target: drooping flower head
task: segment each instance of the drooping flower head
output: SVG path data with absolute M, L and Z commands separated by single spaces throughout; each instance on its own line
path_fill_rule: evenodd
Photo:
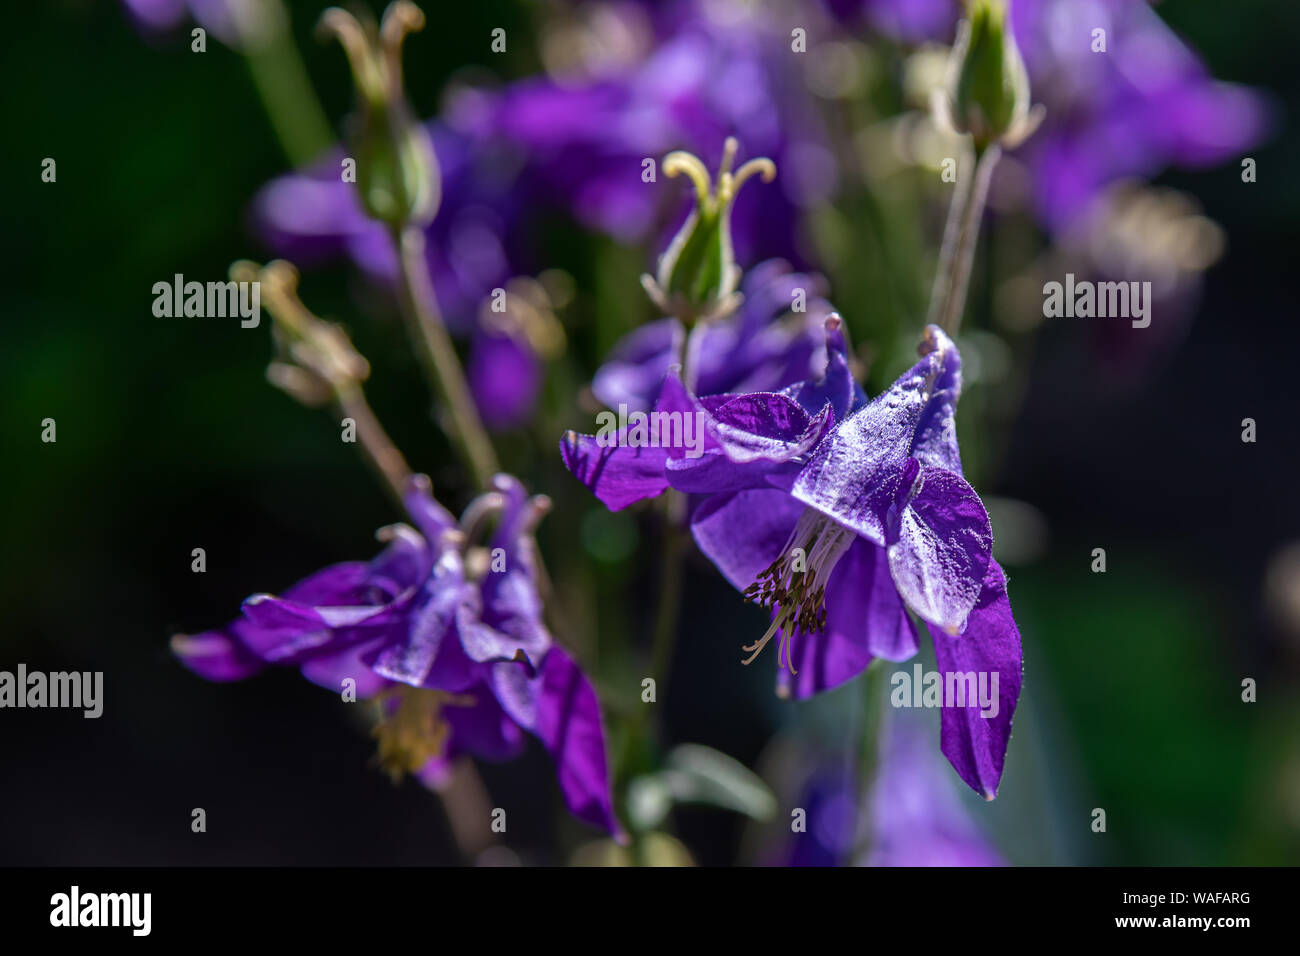
M 373 561 L 335 564 L 303 580 L 279 596 L 258 593 L 245 601 L 239 617 L 222 629 L 173 638 L 173 649 L 187 667 L 209 680 L 243 680 L 271 665 L 296 666 L 312 682 L 337 691 L 352 686 L 358 698 L 380 698 L 384 718 L 376 730 L 381 763 L 393 774 L 412 773 L 437 784 L 449 760 L 466 753 L 494 760 L 509 759 L 523 750 L 525 730 L 540 739 L 554 760 L 566 802 L 575 816 L 619 834 L 612 806 L 599 705 L 594 690 L 568 654 L 554 642 L 543 621 L 532 529 L 549 505 L 545 499 L 528 496 L 516 478 L 500 475 L 493 490 L 472 502 L 459 522 L 434 500 L 427 477 L 414 476 L 404 498 L 411 524 L 396 524 L 379 532 L 387 547 Z
M 666 376 L 655 411 L 698 413 L 705 431 L 702 453 L 689 456 L 684 448 L 645 447 L 621 433 L 614 442 L 570 433 L 560 446 L 566 466 L 609 507 L 616 510 L 672 487 L 696 497 L 690 524 L 697 544 L 731 583 L 773 615 L 767 632 L 745 647 L 750 662 L 777 637 L 780 692 L 804 696 L 837 686 L 863 671 L 874 657 L 904 661 L 918 650 L 912 613 L 928 624 L 941 671 L 998 671 L 999 703 L 996 715 L 986 719 L 968 706 L 944 707 L 942 748 L 966 783 L 989 798 L 995 793 L 1020 684 L 1020 640 L 1006 597 L 1004 574 L 991 556 L 992 534 L 986 510 L 962 475 L 953 414 L 961 386 L 960 357 L 953 342 L 938 327 L 927 327 L 919 362 L 870 403 L 851 377 L 838 316 L 828 320 L 828 358 L 824 376 L 774 392 L 696 397 L 684 388 L 674 370 Z

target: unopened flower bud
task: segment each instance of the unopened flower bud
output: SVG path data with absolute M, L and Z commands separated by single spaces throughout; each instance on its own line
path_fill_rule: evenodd
M 993 144 L 1010 148 L 1019 144 L 1033 132 L 1041 118 L 1041 111 L 1031 112 L 1029 79 L 1008 20 L 1007 0 L 969 0 L 967 18 L 959 23 L 957 39 L 951 54 L 947 91 L 940 103 L 948 124 L 961 133 L 969 133 L 980 151 Z

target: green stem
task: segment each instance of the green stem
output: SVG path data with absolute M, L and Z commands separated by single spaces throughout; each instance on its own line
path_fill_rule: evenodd
M 659 601 L 651 647 L 651 672 L 655 680 L 658 695 L 663 695 L 667 682 L 678 632 L 682 591 L 682 564 L 687 548 L 687 539 L 682 528 L 686 497 L 671 488 L 666 493 L 664 504 L 664 539 L 659 587 Z
M 887 696 L 888 678 L 883 662 L 876 660 L 868 669 L 861 680 L 862 735 L 859 752 L 858 775 L 859 806 L 867 807 L 866 812 L 871 813 L 870 803 L 878 772 L 882 738 L 887 715 L 885 704 Z M 870 842 L 870 828 L 863 828 L 855 845 L 853 859 L 863 859 L 868 851 Z
M 491 798 L 473 760 L 463 756 L 454 762 L 447 780 L 436 791 L 442 803 L 454 839 L 464 861 L 471 866 L 485 850 L 499 842 L 490 825 L 492 806 Z
M 993 170 L 1000 156 L 1000 147 L 990 146 L 981 151 L 978 147 L 974 152 L 975 164 L 973 174 L 960 180 L 951 201 L 926 324 L 936 324 L 953 336 L 957 332 L 964 312 L 967 289 L 981 222 Z
M 409 224 L 394 230 L 393 237 L 398 250 L 401 269 L 401 304 L 403 313 L 417 343 L 429 377 L 446 413 L 447 429 L 479 487 L 486 488 L 500 468 L 493 448 L 482 423 L 451 340 L 441 318 L 425 255 L 424 232 L 417 226 Z
M 336 401 L 343 415 L 354 420 L 361 447 L 368 461 L 384 481 L 397 503 L 401 505 L 407 482 L 412 473 L 402 453 L 392 441 L 369 405 L 359 384 L 349 384 L 336 389 Z
M 700 353 L 705 332 L 709 319 L 696 322 L 690 326 L 682 352 L 681 361 L 681 379 L 686 388 L 693 393 L 697 390 Z
M 258 20 L 270 25 L 262 34 L 250 35 L 246 30 L 243 44 L 246 63 L 273 130 L 286 156 L 295 168 L 303 168 L 321 155 L 335 141 L 330 126 L 313 88 L 289 28 L 287 14 L 277 0 L 271 0 L 267 14 Z
M 679 627 L 681 596 L 682 563 L 687 549 L 687 540 L 683 530 L 686 514 L 686 497 L 673 489 L 668 489 L 663 499 L 663 520 L 664 536 L 659 587 L 660 595 L 651 645 L 651 668 L 660 694 L 666 685 Z M 691 393 L 695 392 L 704 322 L 691 325 L 679 357 L 683 384 Z

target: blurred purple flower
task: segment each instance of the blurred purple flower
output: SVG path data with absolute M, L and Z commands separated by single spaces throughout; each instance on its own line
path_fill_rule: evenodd
M 537 736 L 554 758 L 567 805 L 578 818 L 619 834 L 612 806 L 599 704 L 593 688 L 567 654 L 554 643 L 543 622 L 531 532 L 545 505 L 529 498 L 516 478 L 500 475 L 494 491 L 476 500 L 464 517 L 465 531 L 432 497 L 427 477 L 413 477 L 405 497 L 412 525 L 393 525 L 380 535 L 390 543 L 373 561 L 335 564 L 294 585 L 281 596 L 258 594 L 244 601 L 241 616 L 222 629 L 174 638 L 172 646 L 184 665 L 209 680 L 243 680 L 270 665 L 296 666 L 312 682 L 338 692 L 350 677 L 360 698 L 383 697 L 386 719 L 378 730 L 381 758 L 390 770 L 417 773 L 428 782 L 436 782 L 448 760 L 463 752 L 501 761 L 521 752 L 525 730 Z M 466 536 L 491 511 L 500 511 L 499 524 L 481 548 L 466 545 Z
M 1127 177 L 1150 178 L 1170 166 L 1195 168 L 1215 165 L 1238 156 L 1265 136 L 1270 120 L 1264 99 L 1247 87 L 1215 81 L 1194 51 L 1175 34 L 1145 0 L 1011 0 L 1010 11 L 1015 37 L 1029 74 L 1033 101 L 1047 107 L 1043 124 L 1016 153 L 1031 169 L 1036 214 L 1053 233 L 1074 224 L 1107 185 Z M 951 42 L 962 6 L 950 0 L 829 0 L 832 10 L 843 19 L 864 18 L 871 26 L 907 43 L 931 40 Z M 1093 30 L 1105 30 L 1106 52 L 1093 52 Z
M 173 30 L 188 18 L 215 35 L 228 46 L 238 47 L 245 32 L 256 29 L 269 12 L 255 0 L 122 0 L 129 13 L 143 30 L 158 33 Z
M 537 355 L 525 337 L 482 329 L 474 338 L 466 367 L 467 379 L 485 424 L 491 430 L 502 430 L 524 424 L 532 414 L 542 383 L 542 369 Z
M 1045 123 L 1020 151 L 1033 173 L 1035 197 L 1040 216 L 1053 231 L 1066 226 L 1083 214 L 1104 186 L 1126 177 L 1151 177 L 1171 165 L 1192 168 L 1210 166 L 1235 158 L 1266 135 L 1268 112 L 1261 97 L 1246 87 L 1215 81 L 1195 53 L 1163 21 L 1145 0 L 1093 0 L 1087 4 L 1060 0 L 1017 0 L 1010 6 L 1013 25 L 1031 80 L 1034 101 L 1047 105 Z M 1107 52 L 1093 53 L 1093 30 L 1105 29 Z
M 482 299 L 512 276 L 532 274 L 537 253 L 527 240 L 546 209 L 558 209 L 621 241 L 643 240 L 662 225 L 665 190 L 642 181 L 642 162 L 675 149 L 691 149 L 711 164 L 720 158 L 726 136 L 736 134 L 749 154 L 771 156 L 781 170 L 777 188 L 742 192 L 732 211 L 732 237 L 740 261 L 776 254 L 802 262 L 797 240 L 800 208 L 834 191 L 835 169 L 824 134 L 789 51 L 789 34 L 737 6 L 722 20 L 719 5 L 692 0 L 655 9 L 655 44 L 646 57 L 604 69 L 598 77 L 531 77 L 498 89 L 462 88 L 453 95 L 441 119 L 429 124 L 442 176 L 442 203 L 426 234 L 430 270 L 442 310 L 453 333 L 472 339 L 474 395 L 487 423 L 502 428 L 527 417 L 530 383 L 540 378 L 540 358 L 528 356 L 527 341 L 485 342 L 475 316 Z M 341 182 L 339 151 L 308 171 L 278 178 L 263 189 L 254 203 L 254 224 L 276 253 L 305 266 L 344 254 L 380 283 L 393 283 L 398 267 L 386 229 L 365 216 L 352 184 Z M 615 5 L 602 13 L 628 19 L 627 29 L 651 29 L 648 18 Z M 508 369 L 520 377 L 490 372 L 485 360 L 512 347 Z
M 924 41 L 943 41 L 952 39 L 952 30 L 961 10 L 960 0 L 825 0 L 825 4 L 838 19 L 851 23 L 862 20 L 873 28 L 906 43 L 918 43 Z
M 560 447 L 565 465 L 613 511 L 668 489 L 704 496 L 691 513 L 691 528 L 697 544 L 734 586 L 773 612 L 771 628 L 746 649 L 753 659 L 779 633 L 780 692 L 805 696 L 835 687 L 861 673 L 875 656 L 904 661 L 917 651 L 917 635 L 908 610 L 928 623 L 940 671 L 998 673 L 998 711 L 986 720 L 972 707 L 944 706 L 940 747 L 967 785 L 991 799 L 996 792 L 1021 682 L 1021 648 L 1001 569 L 991 557 L 992 535 L 986 510 L 962 476 L 953 415 L 961 387 L 960 357 L 953 342 L 934 325 L 927 328 L 920 362 L 869 404 L 850 374 L 838 316 L 828 320 L 827 365 L 823 377 L 774 392 L 696 397 L 683 387 L 674 368 L 666 377 L 654 412 L 692 416 L 705 433 L 700 447 L 648 447 L 627 427 L 614 436 L 567 434 Z
M 825 281 L 819 276 L 793 272 L 783 260 L 767 260 L 747 272 L 742 285 L 743 302 L 736 312 L 726 318 L 710 321 L 698 331 L 696 368 L 697 392 L 706 395 L 776 390 L 811 377 L 825 364 L 824 325 L 833 307 L 824 299 Z M 680 363 L 688 334 L 680 321 L 668 317 L 642 326 L 620 340 L 594 377 L 592 385 L 594 395 L 612 409 L 625 404 L 629 411 L 648 411 L 653 405 L 661 383 L 670 366 Z M 801 290 L 805 311 L 792 312 L 792 301 Z
M 750 156 L 768 156 L 778 164 L 780 188 L 743 194 L 736 202 L 732 220 L 737 258 L 743 262 L 776 255 L 803 262 L 796 243 L 799 209 L 834 192 L 835 166 L 826 144 L 827 138 L 790 48 L 789 30 L 746 6 L 690 0 L 655 6 L 649 55 L 630 62 L 605 66 L 594 76 L 534 77 L 493 92 L 471 90 L 460 97 L 477 136 L 505 141 L 520 151 L 521 186 L 533 201 L 562 206 L 585 225 L 624 241 L 642 240 L 659 223 L 663 192 L 642 181 L 643 161 L 679 148 L 698 155 L 709 169 L 716 168 L 727 136 L 736 136 Z M 627 30 L 647 29 L 643 15 L 632 16 L 633 7 L 601 7 L 603 16 L 628 16 Z
M 832 756 L 821 754 L 806 765 L 802 783 L 791 802 L 806 811 L 806 832 L 788 835 L 764 857 L 766 864 L 792 866 L 833 866 L 846 865 L 922 867 L 935 866 L 983 867 L 1004 865 L 1002 858 L 980 831 L 952 787 L 939 758 L 924 740 L 928 732 L 924 718 L 906 711 L 891 712 L 881 735 L 879 758 L 869 790 L 863 794 L 860 766 L 842 753 Z
M 954 866 L 975 867 L 1000 866 L 1005 863 L 977 828 L 941 771 L 942 764 L 924 742 L 925 722 L 901 712 L 892 716 L 884 737 L 877 772 L 868 807 L 871 825 L 869 846 L 863 863 L 868 866 Z
M 806 812 L 807 830 L 801 833 L 790 833 L 780 851 L 769 856 L 765 862 L 771 865 L 806 867 L 843 865 L 852 853 L 860 820 L 856 768 L 839 759 L 818 763 L 804 781 L 793 804 Z

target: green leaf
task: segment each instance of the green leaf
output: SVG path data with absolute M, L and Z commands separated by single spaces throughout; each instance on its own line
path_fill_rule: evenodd
M 677 802 L 710 805 L 731 810 L 761 821 L 769 819 L 775 814 L 777 803 L 775 796 L 763 780 L 742 764 L 717 750 L 697 744 L 683 744 L 674 749 L 668 756 L 665 769 L 660 776 Z

